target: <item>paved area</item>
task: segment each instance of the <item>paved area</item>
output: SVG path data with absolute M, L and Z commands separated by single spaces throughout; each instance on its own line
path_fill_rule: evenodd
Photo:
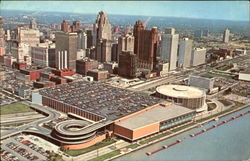
M 19 153 L 8 147 L 5 145 L 7 144 L 11 142 L 12 142 L 21 147 L 27 150 L 28 150 L 29 153 L 33 153 L 31 154 L 34 155 L 40 158 L 37 160 L 43 161 L 41 160 L 46 160 L 47 158 L 41 154 L 27 146 L 19 142 L 13 138 L 9 138 L 5 140 L 4 140 L 2 145 L 0 146 L 4 149 L 10 152 L 22 160 L 25 160 L 23 161 L 29 160 L 29 159 L 23 156 Z
M 226 98 L 226 99 L 238 102 L 241 102 L 245 104 L 250 104 L 250 98 L 241 96 L 234 94 L 230 94 L 223 97 Z

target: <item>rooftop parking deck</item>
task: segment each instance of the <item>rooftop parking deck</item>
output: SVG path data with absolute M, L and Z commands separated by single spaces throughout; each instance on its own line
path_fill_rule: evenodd
M 163 101 L 161 99 L 145 95 L 114 87 L 103 83 L 97 82 L 77 81 L 79 82 L 74 82 L 66 84 L 56 86 L 56 87 L 44 89 L 40 90 L 40 94 L 49 98 L 51 98 L 64 103 L 72 105 L 97 114 L 105 117 L 109 120 L 115 120 L 122 117 L 138 111 L 143 109 L 146 107 L 154 105 Z

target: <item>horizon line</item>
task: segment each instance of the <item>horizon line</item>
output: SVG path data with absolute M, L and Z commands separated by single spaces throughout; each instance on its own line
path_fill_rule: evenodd
M 105 11 L 103 12 L 105 12 L 109 15 L 113 15 L 130 16 L 140 16 L 149 17 L 147 16 L 154 17 L 158 17 L 179 18 L 191 19 L 208 20 L 220 20 L 225 21 L 242 22 L 250 22 L 250 20 L 240 20 L 224 19 L 220 19 L 204 18 L 191 17 L 187 17 L 171 16 L 164 16 L 148 15 L 135 15 L 125 14 L 113 13 L 109 13 Z M 95 14 L 97 15 L 99 11 L 98 11 L 95 13 L 90 13 L 92 12 L 87 13 L 77 12 L 61 11 L 50 11 L 34 10 L 28 10 L 12 9 L 2 9 L 2 11 L 5 10 L 13 11 L 17 11 L 34 12 L 42 12 L 46 13 L 46 12 L 63 13 L 80 14 Z

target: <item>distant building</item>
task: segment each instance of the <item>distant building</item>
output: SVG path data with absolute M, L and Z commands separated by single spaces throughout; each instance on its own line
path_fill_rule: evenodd
M 206 60 L 206 48 L 195 48 L 192 50 L 191 59 L 191 66 L 197 66 L 203 64 L 205 64 Z
M 137 69 L 137 56 L 131 51 L 122 51 L 120 55 L 119 56 L 119 60 L 120 60 L 118 64 L 118 75 L 119 75 L 126 78 L 134 78 L 136 77 Z
M 91 48 L 93 45 L 93 41 L 92 30 L 88 30 L 86 31 L 87 39 L 87 48 Z
M 169 62 L 169 70 L 175 70 L 177 66 L 177 58 L 178 48 L 179 34 L 175 34 L 175 29 L 173 28 L 167 28 L 165 34 L 162 34 L 161 37 L 160 55 L 160 57 L 161 61 L 165 61 Z
M 138 59 L 138 67 L 140 68 L 152 70 L 156 67 L 156 63 L 157 63 L 156 59 L 158 44 L 159 44 L 158 39 L 158 31 L 156 27 L 154 27 L 150 30 L 145 30 L 144 27 L 143 23 L 140 21 L 136 21 L 136 23 L 134 26 L 134 35 L 135 39 L 134 40 L 134 53 L 137 55 Z
M 39 44 L 36 46 L 31 47 L 31 53 L 32 63 L 34 63 L 36 65 L 44 67 L 48 67 L 49 66 L 49 62 L 50 60 L 52 61 L 56 61 L 54 60 L 49 59 L 49 55 L 52 54 L 54 54 L 55 50 L 55 45 L 51 44 L 51 45 L 44 43 L 40 44 Z
M 110 74 L 114 74 L 114 69 L 118 67 L 118 64 L 115 62 L 107 62 L 103 63 L 104 70 L 107 70 Z
M 31 46 L 37 46 L 35 45 L 40 43 L 40 32 L 39 30 L 29 29 L 24 28 L 20 27 L 19 26 L 17 30 L 18 30 L 17 34 L 18 33 L 17 39 L 19 43 L 25 43 L 30 45 Z
M 111 61 L 111 57 L 112 37 L 111 24 L 109 23 L 107 15 L 102 11 L 98 14 L 96 21 L 96 22 L 93 26 L 93 43 L 96 47 L 96 59 L 100 62 L 107 62 Z
M 120 36 L 118 39 L 118 55 L 117 57 L 119 62 L 119 54 L 121 54 L 123 50 L 124 51 L 132 51 L 133 53 L 134 49 L 134 40 L 135 40 L 134 36 L 128 34 L 124 36 Z
M 77 45 L 77 49 L 81 49 L 85 50 L 87 47 L 87 34 L 84 32 L 79 32 L 78 35 Z
M 5 43 L 4 38 L 5 34 L 3 26 L 3 19 L 4 18 L 0 17 L 0 56 L 6 55 L 5 54 Z
M 169 70 L 169 63 L 166 63 L 162 62 L 158 64 L 158 69 L 160 76 L 166 76 L 168 74 Z
M 196 30 L 194 33 L 194 38 L 202 38 L 203 36 L 203 30 L 199 29 L 201 30 Z
M 29 28 L 32 29 L 37 29 L 37 25 L 36 20 L 35 18 L 32 18 L 30 22 Z
M 61 24 L 61 31 L 65 32 L 69 32 L 69 28 L 68 21 L 67 20 L 63 20 L 63 22 Z
M 203 31 L 203 36 L 205 37 L 209 36 L 209 31 L 210 30 L 206 29 L 204 30 Z
M 97 69 L 98 67 L 98 62 L 95 60 L 90 59 L 88 58 L 84 58 L 86 59 L 78 60 L 76 62 L 76 72 L 80 74 L 87 75 L 87 72 L 90 70 Z
M 117 62 L 119 58 L 118 57 L 119 53 L 118 55 L 118 43 L 112 43 L 112 47 L 111 56 L 111 61 L 113 61 Z
M 224 32 L 223 37 L 223 41 L 224 43 L 228 43 L 229 42 L 230 34 L 230 30 L 229 29 L 225 29 Z
M 71 28 L 71 32 L 76 32 L 80 30 L 80 22 L 78 21 L 73 21 L 73 24 L 69 27 Z
M 248 68 L 243 71 L 239 72 L 239 80 L 248 81 L 250 81 L 250 68 Z
M 193 40 L 189 40 L 188 38 L 183 38 L 185 39 L 180 40 L 179 47 L 178 62 L 178 67 L 184 67 L 182 68 L 190 67 L 191 65 L 191 60 L 192 46 Z
M 209 91 L 211 91 L 213 89 L 214 85 L 214 78 L 209 78 L 198 76 L 190 75 L 188 81 L 188 85 L 191 86 L 200 88 L 205 89 Z
M 62 69 L 62 65 L 61 67 L 62 64 L 57 64 L 60 62 L 67 61 L 66 66 L 63 66 L 69 69 L 71 69 L 75 71 L 76 66 L 75 65 L 77 57 L 77 37 L 78 39 L 77 33 L 65 33 L 59 32 L 57 33 L 56 34 L 56 68 L 61 69 Z M 57 60 L 59 59 L 63 59 L 61 58 L 66 58 L 63 60 Z M 60 55 L 61 54 L 63 55 Z M 64 57 L 65 56 L 67 57 Z
M 87 73 L 87 75 L 93 77 L 95 81 L 99 81 L 106 80 L 108 78 L 109 74 L 109 72 L 105 70 L 92 69 L 94 70 L 89 70 Z

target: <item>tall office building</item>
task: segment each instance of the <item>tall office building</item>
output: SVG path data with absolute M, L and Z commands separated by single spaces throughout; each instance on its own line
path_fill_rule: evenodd
M 18 27 L 17 29 L 17 33 L 18 33 L 17 39 L 19 43 L 25 43 L 30 45 L 31 46 L 35 46 L 40 43 L 40 32 L 39 30 L 31 29 L 27 29 L 22 27 Z
M 156 62 L 157 64 L 156 57 L 158 45 L 158 31 L 156 27 L 154 27 L 150 30 L 146 30 L 145 31 L 144 26 L 141 21 L 137 21 L 135 25 L 134 26 L 134 38 L 135 36 L 134 43 L 134 53 L 137 55 L 138 59 L 138 67 L 141 68 L 152 70 L 156 67 Z
M 87 47 L 87 34 L 84 32 L 79 32 L 78 35 L 77 45 L 77 49 L 81 49 L 85 50 Z
M 123 51 L 134 51 L 134 36 L 132 35 L 127 34 L 124 36 L 120 36 L 118 39 L 118 53 L 117 51 L 118 56 L 117 57 L 119 62 L 119 54 Z
M 4 35 L 5 35 L 3 27 L 3 19 L 4 18 L 0 17 L 0 56 L 5 55 L 5 46 Z
M 96 22 L 93 26 L 93 42 L 96 47 L 96 57 L 99 62 L 106 62 L 111 61 L 111 53 L 112 41 L 112 37 L 111 24 L 109 23 L 107 15 L 102 11 L 98 14 L 96 21 Z
M 29 28 L 32 29 L 37 29 L 37 25 L 36 20 L 35 18 L 32 18 L 30 22 Z
M 63 22 L 61 24 L 61 31 L 65 32 L 69 32 L 69 28 L 68 21 L 67 20 L 63 20 Z
M 73 25 L 71 25 L 71 32 L 76 32 L 80 30 L 80 22 L 78 21 L 73 21 Z
M 87 48 L 91 48 L 93 45 L 93 39 L 92 30 L 88 30 L 86 31 L 87 37 Z
M 195 48 L 192 50 L 191 59 L 191 66 L 197 66 L 203 64 L 205 64 L 206 60 L 206 48 Z
M 120 55 L 119 53 L 120 60 L 118 64 L 118 75 L 122 76 L 123 77 L 130 78 L 134 78 L 136 77 L 137 69 L 137 56 L 131 51 L 122 51 Z
M 182 68 L 190 67 L 191 61 L 192 46 L 193 40 L 189 40 L 188 38 L 183 38 L 185 39 L 180 40 L 179 45 L 178 61 L 178 67 L 184 67 Z
M 160 56 L 160 60 L 164 62 L 168 62 L 169 64 L 169 70 L 175 70 L 177 65 L 177 58 L 178 46 L 179 34 L 175 34 L 175 29 L 173 28 L 167 28 L 165 33 L 161 35 L 161 39 Z
M 230 30 L 229 29 L 225 29 L 224 32 L 223 37 L 223 41 L 224 43 L 228 43 L 229 41 L 230 34 Z
M 202 38 L 203 36 L 203 30 L 199 29 L 201 30 L 196 30 L 194 33 L 194 38 Z
M 61 69 L 63 68 L 61 67 L 66 67 L 75 71 L 76 66 L 77 52 L 77 40 L 78 38 L 77 33 L 69 33 L 60 32 L 56 33 L 56 68 Z M 65 58 L 65 56 L 67 57 L 66 66 L 61 66 L 63 65 L 58 63 L 63 61 L 57 60 L 60 59 Z M 61 54 L 63 55 L 60 55 Z

